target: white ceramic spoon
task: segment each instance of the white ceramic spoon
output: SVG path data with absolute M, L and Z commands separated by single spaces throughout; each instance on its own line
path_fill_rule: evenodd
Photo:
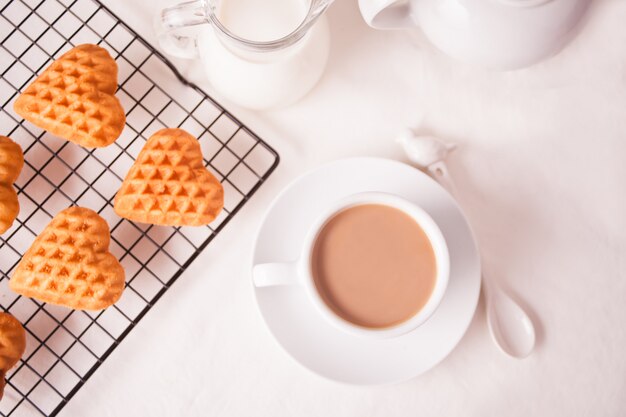
M 487 308 L 487 318 L 489 329 L 495 343 L 500 347 L 502 351 L 513 357 L 524 358 L 532 352 L 535 344 L 535 330 L 532 322 L 524 310 L 509 296 L 483 273 L 482 280 Z M 398 141 L 403 147 L 409 159 L 417 166 L 425 169 L 456 198 L 456 190 L 448 171 L 445 162 L 448 152 L 454 149 L 455 145 L 448 145 L 438 138 L 430 136 L 418 136 L 408 129 L 399 134 Z

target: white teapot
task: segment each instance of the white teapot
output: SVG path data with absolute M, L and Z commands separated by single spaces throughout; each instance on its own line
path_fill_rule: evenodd
M 432 43 L 445 53 L 459 60 L 491 68 L 502 69 L 514 69 L 530 65 L 557 52 L 573 35 L 591 0 L 358 0 L 362 15 L 370 26 L 381 29 L 420 27 Z

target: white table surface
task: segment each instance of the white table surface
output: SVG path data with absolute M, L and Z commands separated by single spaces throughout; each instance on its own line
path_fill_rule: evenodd
M 485 72 L 454 63 L 431 49 L 418 32 L 384 32 L 368 29 L 359 16 L 355 0 L 338 0 L 329 11 L 333 47 L 327 72 L 313 92 L 296 105 L 277 111 L 258 113 L 223 104 L 277 149 L 283 160 L 272 177 L 138 325 L 60 414 L 67 416 L 351 416 L 622 416 L 626 409 L 626 89 L 626 0 L 597 0 L 582 33 L 561 54 L 532 68 L 508 73 Z M 256 229 L 269 202 L 293 178 L 323 162 L 349 156 L 369 155 L 403 159 L 402 153 L 392 140 L 398 129 L 415 124 L 422 113 L 427 129 L 462 145 L 449 161 L 464 204 L 481 243 L 487 272 L 525 302 L 534 317 L 539 333 L 537 352 L 523 361 L 513 360 L 500 353 L 487 335 L 483 300 L 466 335 L 453 353 L 436 368 L 409 382 L 387 387 L 353 387 L 330 382 L 307 371 L 286 355 L 272 339 L 256 308 L 250 283 L 250 259 Z M 151 23 L 154 12 L 172 0 L 108 0 L 108 5 L 149 41 L 154 42 Z M 182 72 L 212 95 L 212 88 L 202 78 L 201 65 L 177 61 Z

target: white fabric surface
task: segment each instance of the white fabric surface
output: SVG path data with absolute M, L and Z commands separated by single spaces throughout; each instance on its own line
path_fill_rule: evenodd
M 283 160 L 274 175 L 158 303 L 64 409 L 61 415 L 102 416 L 140 415 L 161 416 L 468 416 L 622 416 L 626 409 L 626 163 L 626 0 L 597 0 L 580 35 L 560 55 L 531 68 L 508 73 L 487 72 L 454 63 L 429 47 L 418 32 L 379 32 L 364 26 L 354 0 L 338 0 L 330 9 L 332 48 L 329 68 L 315 90 L 295 106 L 259 114 L 224 104 L 279 151 Z M 404 159 L 401 151 L 392 140 L 395 132 L 416 122 L 422 113 L 427 129 L 462 145 L 451 157 L 450 168 L 482 247 L 487 272 L 526 303 L 539 330 L 538 350 L 522 362 L 504 356 L 489 339 L 482 300 L 470 329 L 454 352 L 443 363 L 417 379 L 395 386 L 360 388 L 329 382 L 303 369 L 285 354 L 272 339 L 256 309 L 250 282 L 250 258 L 256 229 L 269 202 L 291 179 L 323 162 L 347 156 L 370 155 Z M 149 41 L 154 42 L 151 24 L 155 11 L 172 0 L 107 1 L 108 5 Z M 202 80 L 200 64 L 177 61 L 182 71 L 211 94 L 213 89 Z

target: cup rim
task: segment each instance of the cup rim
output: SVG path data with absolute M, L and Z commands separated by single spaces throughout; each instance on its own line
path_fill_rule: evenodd
M 298 268 L 302 277 L 306 291 L 319 312 L 336 327 L 349 333 L 370 338 L 387 338 L 399 336 L 415 329 L 427 321 L 436 310 L 443 298 L 448 284 L 450 267 L 450 262 L 447 244 L 441 230 L 429 214 L 419 206 L 401 197 L 390 193 L 380 192 L 364 192 L 351 195 L 337 201 L 325 210 L 309 228 L 298 264 Z M 424 230 L 433 248 L 437 265 L 437 272 L 435 286 L 426 304 L 412 317 L 393 326 L 382 328 L 369 328 L 355 324 L 337 315 L 326 303 L 322 298 L 315 284 L 311 270 L 311 258 L 314 244 L 325 224 L 338 213 L 348 208 L 365 204 L 380 204 L 389 206 L 400 210 L 411 217 Z

